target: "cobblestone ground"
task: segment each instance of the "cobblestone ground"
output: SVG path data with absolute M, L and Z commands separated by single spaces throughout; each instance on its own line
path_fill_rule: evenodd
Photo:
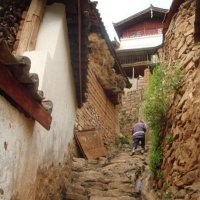
M 148 173 L 148 160 L 147 151 L 143 154 L 140 153 L 140 147 L 133 157 L 131 154 L 131 145 L 124 144 L 120 147 L 110 150 L 107 157 L 102 157 L 96 160 L 86 160 L 82 158 L 73 158 L 73 162 L 71 182 L 71 187 L 67 191 L 67 199 L 70 200 L 136 200 L 143 199 L 141 196 L 141 189 L 143 184 L 143 180 Z

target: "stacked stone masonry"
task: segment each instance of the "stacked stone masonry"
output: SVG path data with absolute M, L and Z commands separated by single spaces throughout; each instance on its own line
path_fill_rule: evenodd
M 163 50 L 162 48 L 163 55 L 161 55 L 164 61 L 168 63 L 168 69 L 172 71 L 174 67 L 178 67 L 183 71 L 184 75 L 182 84 L 178 91 L 172 96 L 170 109 L 168 113 L 167 118 L 162 145 L 163 151 L 163 160 L 161 170 L 163 174 L 163 179 L 157 182 L 157 189 L 166 190 L 165 186 L 167 185 L 173 199 L 183 199 L 187 200 L 191 199 L 196 200 L 200 198 L 200 128 L 199 124 L 200 118 L 200 59 L 200 45 L 194 43 L 194 36 L 195 4 L 195 0 L 189 0 L 183 2 L 179 8 L 178 12 L 173 17 L 165 36 L 164 45 Z M 173 139 L 171 144 L 167 144 L 165 139 L 167 135 L 171 135 Z
M 133 91 L 127 92 L 124 96 L 123 94 L 122 103 L 122 107 L 120 113 L 120 132 L 124 135 L 129 135 L 133 134 L 131 132 L 133 124 L 137 122 L 138 121 L 139 113 L 140 103 L 143 97 L 143 90 L 135 90 Z

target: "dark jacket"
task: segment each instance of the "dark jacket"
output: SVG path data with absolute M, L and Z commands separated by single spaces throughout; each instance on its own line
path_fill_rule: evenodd
M 146 128 L 145 124 L 141 122 L 139 122 L 135 124 L 132 129 L 132 133 L 135 139 L 136 138 L 141 138 L 145 136 Z

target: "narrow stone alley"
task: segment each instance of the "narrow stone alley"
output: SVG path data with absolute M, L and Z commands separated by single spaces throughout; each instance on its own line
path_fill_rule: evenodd
M 147 176 L 149 167 L 148 166 L 148 151 L 141 155 L 139 147 L 134 156 L 131 156 L 131 144 L 124 144 L 119 147 L 115 147 L 109 151 L 107 157 L 101 157 L 95 160 L 86 160 L 82 158 L 73 158 L 72 171 L 71 182 L 70 187 L 67 192 L 67 200 L 137 200 L 142 199 L 141 195 L 141 191 L 143 179 Z

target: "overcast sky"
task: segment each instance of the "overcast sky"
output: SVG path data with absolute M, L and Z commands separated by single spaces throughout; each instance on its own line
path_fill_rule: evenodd
M 97 7 L 101 15 L 103 21 L 111 40 L 115 37 L 117 37 L 114 29 L 112 24 L 113 22 L 115 23 L 120 21 L 141 11 L 149 7 L 150 5 L 151 4 L 156 7 L 168 9 L 170 8 L 172 1 L 173 0 L 90 0 L 92 1 L 96 1 L 98 2 Z

